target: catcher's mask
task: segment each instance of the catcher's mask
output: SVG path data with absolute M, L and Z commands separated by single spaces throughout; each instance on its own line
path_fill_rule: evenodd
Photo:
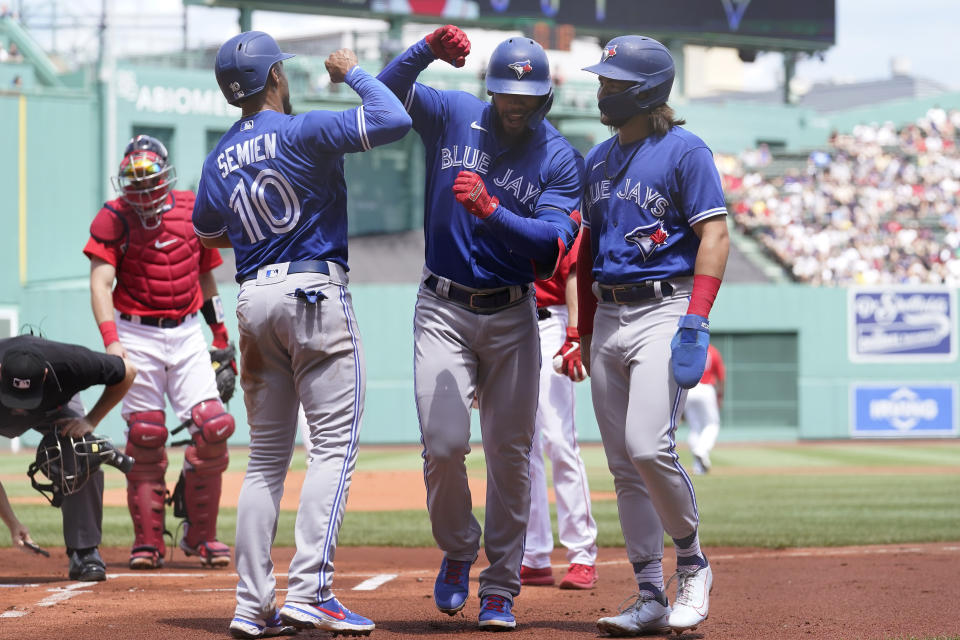
M 169 163 L 167 150 L 159 140 L 147 135 L 138 135 L 128 143 L 117 175 L 112 178 L 113 186 L 123 200 L 129 204 L 138 214 L 144 227 L 148 229 L 155 229 L 160 225 L 162 213 L 169 209 L 167 199 L 177 180 L 175 168 Z
M 48 499 L 52 506 L 60 507 L 64 498 L 80 490 L 102 463 L 111 465 L 126 473 L 133 467 L 134 459 L 117 450 L 107 438 L 92 433 L 81 438 L 59 435 L 56 427 L 44 435 L 38 447 L 35 461 L 29 465 L 27 473 L 33 487 Z M 50 483 L 40 483 L 35 476 L 39 472 L 48 479 Z

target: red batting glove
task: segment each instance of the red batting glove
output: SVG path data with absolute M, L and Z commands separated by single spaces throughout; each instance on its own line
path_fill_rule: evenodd
M 566 334 L 566 341 L 554 357 L 554 367 L 557 372 L 568 376 L 572 381 L 577 382 L 584 380 L 587 376 L 582 361 L 579 332 L 576 327 L 567 327 Z
M 470 43 L 465 33 L 455 25 L 446 25 L 427 35 L 425 40 L 436 58 L 445 61 L 458 68 L 464 66 L 466 57 L 470 52 Z
M 473 215 L 481 219 L 489 217 L 499 205 L 498 198 L 489 195 L 482 179 L 478 174 L 468 171 L 461 171 L 458 175 L 452 188 L 455 198 Z
M 208 325 L 210 327 L 213 337 L 212 346 L 217 349 L 223 349 L 227 348 L 229 343 L 228 332 L 225 324 L 221 322 Z

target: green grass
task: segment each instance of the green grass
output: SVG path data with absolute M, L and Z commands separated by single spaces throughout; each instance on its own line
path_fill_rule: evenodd
M 942 473 L 942 468 L 960 466 L 960 442 L 940 441 L 929 443 L 859 443 L 721 446 L 713 454 L 716 473 L 694 477 L 701 517 L 701 538 L 704 545 L 772 548 L 950 541 L 960 540 L 960 504 L 955 497 L 960 484 L 960 473 Z M 340 545 L 434 546 L 426 510 L 382 512 L 350 511 L 349 504 L 340 537 Z M 411 447 L 361 447 L 358 470 L 418 470 L 422 467 L 418 449 Z M 18 515 L 41 545 L 62 546 L 60 512 L 45 505 L 14 505 Z M 36 495 L 23 473 L 33 455 L 0 455 L 0 474 L 10 497 Z M 623 546 L 615 500 L 596 500 L 593 505 L 601 547 Z M 132 539 L 132 527 L 125 507 L 107 507 L 104 516 L 104 546 L 127 546 Z M 601 447 L 586 447 L 584 456 L 592 491 L 613 493 L 614 488 Z M 233 544 L 236 509 L 222 508 L 219 523 L 220 539 Z M 276 545 L 293 546 L 293 512 L 282 512 Z M 468 459 L 469 474 L 484 474 L 479 445 Z M 106 473 L 107 487 L 124 487 L 123 476 L 109 468 Z M 231 469 L 242 469 L 245 459 L 241 448 L 232 454 Z M 171 451 L 170 470 L 182 466 L 182 452 Z M 302 450 L 294 455 L 293 469 L 304 469 Z M 0 545 L 9 545 L 9 536 L 0 535 Z M 168 511 L 168 528 L 177 525 Z M 483 509 L 474 509 L 482 523 Z

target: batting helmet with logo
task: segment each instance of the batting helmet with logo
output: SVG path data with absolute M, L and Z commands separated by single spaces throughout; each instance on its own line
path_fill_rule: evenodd
M 215 75 L 222 92 L 229 104 L 236 105 L 241 101 L 262 91 L 266 85 L 269 72 L 275 63 L 293 57 L 293 54 L 282 52 L 273 37 L 261 31 L 249 31 L 237 35 L 225 42 L 219 49 L 215 64 Z
M 102 463 L 111 465 L 126 473 L 133 467 L 134 459 L 117 450 L 107 438 L 91 434 L 86 435 L 82 438 L 75 438 L 58 434 L 58 427 L 52 427 L 44 436 L 38 446 L 35 461 L 29 465 L 27 473 L 33 487 L 48 499 L 53 506 L 60 507 L 64 497 L 75 493 L 82 488 Z M 34 476 L 39 472 L 51 482 L 44 484 L 40 483 Z
M 626 35 L 611 39 L 604 49 L 599 63 L 583 69 L 612 80 L 628 81 L 636 84 L 622 92 L 599 100 L 600 111 L 615 121 L 624 121 L 640 113 L 648 113 L 656 107 L 666 103 L 671 91 L 675 73 L 674 61 L 668 49 L 658 41 L 644 36 Z
M 504 41 L 495 48 L 489 59 L 486 74 L 486 90 L 491 93 L 537 96 L 545 96 L 544 104 L 528 119 L 528 127 L 536 128 L 547 114 L 553 101 L 553 91 L 549 61 L 543 47 L 529 38 L 515 37 Z

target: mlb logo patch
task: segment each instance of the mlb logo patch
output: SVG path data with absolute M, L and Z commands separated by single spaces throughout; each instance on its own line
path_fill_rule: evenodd
M 522 61 L 517 61 L 509 64 L 508 67 L 516 73 L 518 80 L 523 78 L 527 74 L 533 72 L 533 67 L 529 59 Z
M 280 272 L 280 270 L 276 268 L 269 268 L 265 270 L 264 275 L 265 278 L 272 278 L 277 277 Z
M 241 131 L 246 131 L 250 130 L 255 127 L 254 126 L 254 121 L 252 120 L 246 120 L 248 121 L 244 121 L 241 125 Z
M 31 385 L 31 379 L 22 379 L 14 377 L 12 381 L 12 386 L 16 389 L 22 390 L 26 390 L 30 389 Z

